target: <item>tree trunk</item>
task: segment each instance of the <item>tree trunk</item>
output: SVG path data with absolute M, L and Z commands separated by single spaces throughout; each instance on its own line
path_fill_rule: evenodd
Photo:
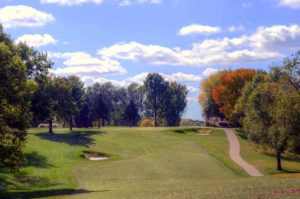
M 281 152 L 277 151 L 276 155 L 277 161 L 277 170 L 281 170 L 280 171 L 282 170 L 281 159 Z
M 105 125 L 105 121 L 106 120 L 102 119 L 102 127 L 106 126 Z
M 99 118 L 98 124 L 98 128 L 101 128 L 101 118 Z
M 53 127 L 52 123 L 53 125 L 52 117 L 49 122 L 49 132 L 50 134 L 54 134 L 53 131 Z
M 73 121 L 71 116 L 69 123 L 69 126 L 71 132 L 73 129 Z
M 157 114 L 155 109 L 154 114 L 154 126 L 157 127 L 158 126 L 157 119 Z

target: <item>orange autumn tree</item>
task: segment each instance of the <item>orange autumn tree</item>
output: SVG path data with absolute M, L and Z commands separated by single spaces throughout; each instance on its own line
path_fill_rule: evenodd
M 256 71 L 251 69 L 239 69 L 237 70 L 222 74 L 220 78 L 220 82 L 217 86 L 213 88 L 212 92 L 214 101 L 217 103 L 220 109 L 219 111 L 224 114 L 228 120 L 231 116 L 234 110 L 235 105 L 237 101 L 241 94 L 241 92 L 243 88 L 246 83 L 252 80 L 256 73 Z

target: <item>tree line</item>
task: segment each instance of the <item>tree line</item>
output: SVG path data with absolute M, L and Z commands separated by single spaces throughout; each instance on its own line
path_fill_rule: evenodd
M 53 62 L 48 58 L 46 54 L 28 46 L 24 43 L 15 44 L 8 34 L 6 34 L 0 25 L 0 168 L 8 168 L 15 172 L 26 163 L 22 151 L 26 138 L 26 130 L 31 127 L 36 127 L 41 123 L 48 123 L 49 129 L 49 133 L 53 134 L 53 121 L 59 121 L 64 127 L 68 126 L 71 130 L 75 127 L 99 127 L 108 125 L 119 126 L 137 126 L 144 118 L 153 121 L 155 127 L 160 126 L 177 126 L 179 125 L 187 103 L 187 96 L 188 92 L 187 87 L 176 82 L 168 82 L 161 75 L 154 73 L 148 75 L 143 85 L 133 83 L 126 87 L 119 87 L 109 83 L 96 83 L 90 86 L 86 87 L 79 77 L 75 76 L 63 77 L 58 77 L 51 73 L 49 69 L 53 66 Z
M 224 118 L 231 122 L 235 127 L 241 127 L 241 130 L 248 138 L 264 147 L 271 148 L 275 151 L 277 162 L 277 169 L 282 171 L 281 157 L 284 152 L 300 153 L 300 51 L 285 60 L 277 66 L 272 67 L 269 72 L 261 70 L 246 69 L 230 70 L 224 70 L 210 76 L 202 81 L 200 86 L 202 91 L 199 96 L 199 102 L 202 107 L 204 116 L 208 120 L 213 117 Z

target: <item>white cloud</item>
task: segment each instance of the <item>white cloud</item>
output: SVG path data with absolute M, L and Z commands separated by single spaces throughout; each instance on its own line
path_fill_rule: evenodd
M 203 72 L 202 74 L 207 77 L 213 74 L 218 72 L 219 70 L 220 69 L 210 68 L 206 68 Z
M 56 44 L 57 42 L 51 35 L 47 34 L 41 34 L 43 35 L 37 34 L 29 35 L 28 33 L 17 38 L 16 41 L 17 43 L 21 42 L 25 42 L 26 43 L 30 46 L 34 47 L 38 47 L 47 45 L 52 44 Z
M 181 28 L 178 32 L 178 34 L 183 36 L 190 35 L 209 35 L 219 33 L 222 31 L 220 27 L 206 26 L 207 25 L 191 24 L 193 25 L 186 26 Z
M 194 103 L 198 102 L 198 99 L 195 97 L 187 97 L 187 101 L 190 103 Z
M 24 27 L 40 27 L 45 25 L 50 22 L 54 21 L 54 17 L 50 14 L 40 11 L 28 6 L 21 5 L 17 5 L 15 6 L 6 6 L 0 9 L 0 20 L 5 28 Z
M 192 82 L 197 82 L 202 80 L 203 79 L 199 76 L 192 74 L 188 74 L 179 72 L 177 73 L 173 73 L 175 74 L 168 75 L 161 73 L 160 74 L 168 81 L 186 82 L 184 83 Z
M 85 52 L 73 52 L 69 53 L 49 53 L 49 57 L 51 58 L 64 59 L 63 65 L 64 63 L 65 67 L 60 67 L 53 70 L 54 73 L 60 75 L 78 75 L 99 74 L 110 74 L 115 73 L 122 74 L 126 73 L 126 71 L 121 65 L 119 62 L 108 58 L 101 58 L 94 57 L 89 54 Z
M 229 32 L 241 32 L 245 31 L 245 27 L 241 25 L 237 26 L 230 26 L 228 29 Z
M 184 50 L 179 48 L 172 48 L 156 45 L 146 45 L 135 42 L 123 43 L 119 43 L 103 49 L 99 50 L 98 54 L 105 57 L 122 60 L 126 60 L 145 63 L 155 65 L 193 66 L 207 66 L 217 64 L 221 65 L 228 64 L 237 64 L 276 59 L 283 57 L 283 51 L 294 50 L 300 47 L 300 25 L 294 25 L 286 26 L 282 25 L 277 25 L 269 27 L 259 27 L 253 34 L 230 38 L 226 37 L 222 39 L 207 39 L 193 44 L 191 49 Z
M 91 3 L 100 4 L 106 2 L 113 2 L 110 0 L 40 0 L 41 3 L 46 4 L 56 4 L 64 6 L 70 6 L 79 5 L 87 3 Z M 114 0 L 118 5 L 123 6 L 127 6 L 135 4 L 159 4 L 163 1 L 159 0 Z
M 187 86 L 187 88 L 190 93 L 194 93 L 199 92 L 199 89 L 191 86 Z
M 295 9 L 299 9 L 300 7 L 300 0 L 279 0 L 280 5 Z
M 160 0 L 118 0 L 118 4 L 121 6 L 128 6 L 134 4 L 159 4 L 163 2 Z
M 115 85 L 118 86 L 127 86 L 132 83 L 136 83 L 142 85 L 144 81 L 149 73 L 148 72 L 144 72 L 128 78 L 121 80 L 117 80 L 109 79 L 101 77 L 97 77 L 89 75 L 82 75 L 81 78 L 84 83 L 85 81 L 85 84 L 90 85 L 96 83 L 96 82 L 101 83 L 110 82 Z M 190 74 L 180 73 L 176 73 L 168 75 L 163 73 L 159 73 L 168 81 L 175 81 L 181 83 L 186 83 L 200 81 L 201 79 L 200 77 Z M 198 89 L 191 86 L 186 87 L 188 88 L 189 92 L 196 92 L 200 91 Z
M 85 3 L 92 3 L 99 4 L 103 2 L 103 0 L 41 0 L 40 2 L 44 4 L 57 4 L 66 6 L 79 5 Z

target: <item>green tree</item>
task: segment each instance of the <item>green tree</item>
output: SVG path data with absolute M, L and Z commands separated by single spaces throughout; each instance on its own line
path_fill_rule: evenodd
M 286 92 L 279 83 L 268 82 L 258 86 L 252 93 L 249 98 L 246 106 L 245 115 L 243 122 L 243 127 L 245 131 L 252 140 L 257 143 L 273 148 L 276 152 L 277 164 L 277 169 L 282 171 L 281 158 L 282 153 L 286 151 L 295 138 L 299 136 L 300 129 L 299 125 L 300 113 L 299 96 L 295 93 Z
M 180 125 L 181 117 L 185 109 L 187 102 L 186 98 L 188 93 L 186 86 L 182 85 L 179 84 L 175 82 L 170 82 L 172 83 L 169 83 L 168 87 L 165 93 L 164 92 L 163 110 L 163 114 L 165 121 L 166 119 L 167 126 L 178 126 Z
M 152 73 L 147 76 L 145 81 L 144 82 L 144 87 L 146 96 L 146 100 L 145 102 L 147 114 L 148 115 L 153 118 L 154 122 L 154 126 L 157 127 L 159 119 L 161 119 L 163 115 L 163 104 L 165 91 L 167 90 L 168 84 L 163 78 L 162 76 L 157 73 Z
M 30 111 L 30 99 L 35 86 L 34 82 L 27 79 L 27 69 L 22 60 L 13 50 L 13 45 L 10 39 L 4 35 L 1 27 L 0 36 L 1 41 L 0 46 L 0 168 L 10 168 L 14 173 L 25 163 L 22 151 L 26 135 L 26 129 L 30 127 L 31 116 Z M 9 45 L 4 44 L 9 42 Z
M 136 106 L 134 102 L 132 101 L 134 100 L 130 100 L 130 101 L 126 108 L 124 115 L 124 120 L 127 126 L 137 126 L 140 119 L 140 118 L 137 107 Z
M 232 123 L 236 126 L 241 126 L 242 124 L 243 119 L 245 115 L 245 111 L 247 102 L 249 97 L 251 94 L 258 86 L 267 81 L 268 77 L 268 75 L 263 71 L 259 71 L 254 77 L 252 81 L 246 83 L 243 89 L 242 90 L 241 95 L 237 101 L 234 111 L 230 119 Z
M 71 104 L 71 89 L 67 83 L 65 79 L 57 77 L 50 76 L 45 78 L 40 82 L 39 86 L 32 99 L 33 106 L 32 110 L 39 122 L 47 121 L 49 125 L 49 134 L 53 134 L 53 119 L 67 120 L 72 111 L 70 110 Z
M 70 88 L 71 89 L 70 93 L 70 97 L 71 101 L 69 103 L 69 114 L 67 117 L 69 124 L 70 131 L 72 131 L 74 122 L 74 117 L 78 117 L 79 111 L 80 111 L 80 107 L 82 106 L 84 98 L 84 84 L 80 79 L 79 77 L 75 76 L 69 76 L 69 77 L 65 79 L 65 80 Z

